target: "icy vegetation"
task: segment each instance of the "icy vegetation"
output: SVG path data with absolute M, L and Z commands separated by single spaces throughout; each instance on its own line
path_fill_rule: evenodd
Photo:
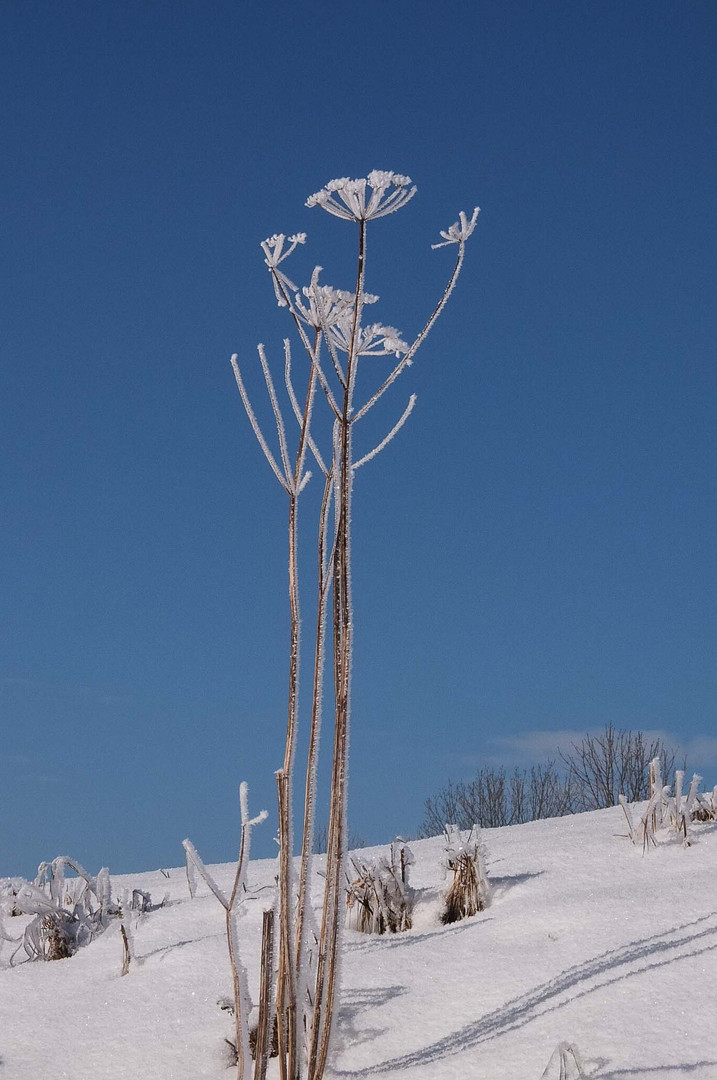
M 666 820 L 646 852 L 629 842 L 621 807 L 482 831 L 492 903 L 475 915 L 447 925 L 441 922 L 452 879 L 445 835 L 410 843 L 411 929 L 379 935 L 346 929 L 335 1045 L 327 1074 L 351 1080 L 374 1076 L 394 1080 L 453 1080 L 460 1075 L 485 1080 L 576 1080 L 716 1080 L 717 1038 L 712 988 L 717 978 L 717 824 L 699 819 L 700 800 L 695 799 L 687 848 L 682 835 Z M 110 879 L 111 899 L 138 897 L 128 921 L 134 957 L 124 978 L 120 920 L 113 917 L 104 932 L 68 958 L 49 962 L 30 959 L 21 948 L 11 968 L 10 957 L 37 913 L 18 914 L 18 878 L 5 882 L 2 903 L 5 940 L 0 951 L 0 1075 L 8 1080 L 137 1080 L 222 1080 L 233 1075 L 232 972 L 226 947 L 226 911 L 200 872 L 192 898 L 184 867 Z M 256 1027 L 263 916 L 275 889 L 276 861 L 251 861 L 237 917 L 253 1011 L 249 1023 Z M 353 852 L 356 865 L 393 867 L 401 877 L 400 844 Z M 229 899 L 238 873 L 235 864 L 207 867 L 212 884 Z M 314 917 L 318 917 L 325 857 L 315 856 L 310 885 Z M 83 880 L 67 871 L 63 882 L 79 892 Z M 269 1057 L 268 1080 L 278 1078 L 278 1059 Z M 138 901 L 167 894 L 162 907 Z M 645 814 L 646 803 L 630 809 L 635 822 Z M 48 882 L 36 887 L 49 898 Z
M 352 582 L 352 510 L 355 471 L 374 460 L 402 428 L 417 403 L 414 393 L 394 425 L 359 457 L 354 450 L 355 429 L 411 363 L 450 298 L 464 263 L 465 245 L 475 229 L 479 208 L 441 232 L 442 242 L 432 247 L 454 247 L 455 261 L 430 315 L 410 345 L 393 325 L 364 321 L 364 309 L 380 299 L 367 291 L 367 225 L 404 207 L 417 192 L 410 178 L 392 171 L 372 170 L 366 178 L 332 180 L 305 202 L 308 207 L 318 207 L 353 226 L 350 233 L 342 226 L 356 257 L 355 284 L 352 291 L 318 283 L 323 267 L 315 265 L 308 284 L 299 289 L 283 269 L 287 259 L 308 240 L 305 233 L 274 234 L 260 243 L 276 300 L 288 314 L 298 339 L 301 367 L 295 364 L 290 338 L 283 341 L 283 390 L 263 343 L 256 348 L 273 422 L 261 422 L 238 353 L 231 360 L 241 400 L 263 456 L 288 499 L 287 538 L 290 632 L 286 737 L 283 765 L 277 772 L 279 866 L 277 876 L 278 969 L 267 968 L 271 950 L 264 940 L 261 982 L 274 1002 L 276 1040 L 282 1080 L 323 1080 L 334 1037 L 342 950 L 347 859 L 347 807 L 354 628 Z M 360 928 L 406 929 L 410 924 L 409 891 L 388 863 L 355 865 L 354 911 Z M 333 731 L 323 896 L 319 921 L 311 913 L 310 889 L 316 805 L 320 795 L 317 778 L 324 705 L 324 675 L 329 648 L 333 671 Z M 300 498 L 312 476 L 308 463 L 313 460 L 324 479 L 323 495 L 315 517 L 312 542 L 316 547 L 316 575 L 308 580 L 316 599 L 316 621 L 307 659 L 302 653 L 300 592 L 299 549 L 307 539 L 298 528 Z M 301 852 L 297 890 L 294 884 L 294 787 L 299 716 L 299 676 L 305 669 L 312 682 L 308 749 L 304 770 Z M 240 943 L 227 928 L 235 987 L 237 1080 L 246 1080 L 250 1072 L 248 1019 L 241 1003 L 242 972 L 236 960 Z M 265 1008 L 258 1018 L 254 1075 L 259 1080 L 266 1074 L 274 1019 Z M 373 391 L 357 390 L 359 369 L 367 362 L 381 373 Z M 186 850 L 195 869 L 202 866 L 191 845 Z M 231 915 L 221 891 L 213 888 L 231 920 Z

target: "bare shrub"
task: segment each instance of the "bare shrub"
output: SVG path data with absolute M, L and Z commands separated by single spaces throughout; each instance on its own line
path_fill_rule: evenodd
M 324 822 L 325 823 L 315 826 L 314 832 L 313 847 L 314 854 L 322 854 L 326 852 L 328 847 L 328 824 Z M 347 848 L 349 851 L 359 849 L 367 846 L 367 842 L 364 836 L 360 833 L 356 831 L 349 831 L 347 839 Z
M 355 880 L 349 882 L 346 892 L 346 926 L 363 933 L 378 934 L 403 932 L 411 928 L 414 894 L 408 882 L 409 866 L 414 862 L 410 849 L 399 841 L 391 845 L 389 857 L 363 861 L 354 857 L 350 860 L 356 874 Z
M 624 795 L 628 802 L 637 802 L 651 798 L 649 766 L 654 759 L 658 758 L 662 776 L 666 777 L 673 772 L 677 753 L 658 737 L 650 738 L 642 731 L 622 730 L 609 723 L 600 734 L 594 735 L 587 733 L 580 743 L 573 743 L 571 753 L 560 754 L 572 782 L 576 810 L 593 810 L 618 805 L 620 795 Z
M 446 825 L 445 829 L 447 844 L 444 862 L 446 869 L 453 875 L 451 883 L 445 895 L 445 905 L 441 920 L 446 925 L 474 915 L 486 908 L 490 901 L 490 888 L 485 867 L 485 853 L 478 830 L 472 829 L 466 835 L 454 825 Z
M 423 820 L 419 832 L 420 837 L 435 836 L 442 832 L 447 821 L 454 822 L 461 830 L 469 830 L 475 825 L 486 828 L 517 824 L 537 819 L 562 816 L 572 813 L 575 801 L 571 776 L 562 775 L 551 760 L 546 765 L 534 765 L 528 770 L 515 769 L 510 775 L 503 769 L 482 768 L 472 780 L 451 782 L 433 797 L 426 800 Z

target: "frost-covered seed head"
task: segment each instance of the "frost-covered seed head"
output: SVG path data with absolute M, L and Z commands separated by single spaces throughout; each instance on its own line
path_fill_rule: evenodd
M 275 234 L 261 242 L 261 247 L 265 255 L 265 261 L 267 266 L 274 268 L 286 259 L 295 249 L 298 244 L 305 244 L 307 233 L 296 233 L 287 237 L 285 234 Z M 288 241 L 289 247 L 284 251 L 284 244 Z
M 357 355 L 372 357 L 377 357 L 391 355 L 399 356 L 408 353 L 408 345 L 401 339 L 399 330 L 392 327 L 377 323 L 361 327 L 358 332 L 357 349 Z M 330 334 L 333 344 L 342 351 L 348 352 L 350 348 L 352 325 L 351 313 L 343 315 L 330 330 Z
M 309 197 L 306 202 L 308 207 L 320 206 L 330 213 L 346 220 L 365 221 L 384 216 L 399 209 L 412 198 L 416 191 L 416 187 L 411 185 L 410 177 L 388 171 L 373 170 L 365 179 L 355 179 L 343 178 L 332 180 L 322 189 Z M 366 199 L 367 187 L 371 194 Z
M 440 234 L 443 239 L 442 243 L 430 245 L 435 249 L 455 243 L 464 243 L 472 234 L 475 228 L 477 217 L 480 211 L 480 207 L 475 207 L 470 221 L 465 212 L 461 211 L 459 217 L 459 221 L 450 226 L 447 230 L 441 230 Z
M 302 321 L 315 328 L 332 327 L 342 318 L 352 313 L 355 298 L 353 293 L 343 290 L 338 290 L 326 285 L 311 285 L 302 289 L 302 293 L 307 298 L 308 303 L 303 302 L 298 292 L 295 297 L 295 305 Z M 363 303 L 368 304 L 377 302 L 380 297 L 366 292 L 363 296 Z

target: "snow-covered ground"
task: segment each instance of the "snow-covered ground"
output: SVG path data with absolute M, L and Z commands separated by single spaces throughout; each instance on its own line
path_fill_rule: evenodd
M 351 1080 L 373 1076 L 387 1080 L 538 1080 L 555 1046 L 562 1041 L 574 1042 L 582 1053 L 588 1075 L 600 1080 L 717 1080 L 717 824 L 693 825 L 691 848 L 668 842 L 644 854 L 629 842 L 620 808 L 484 832 L 494 899 L 486 912 L 451 926 L 440 925 L 443 839 L 415 841 L 411 882 L 419 892 L 412 931 L 380 938 L 346 932 L 340 1022 L 331 1074 Z M 220 1080 L 232 1076 L 225 1039 L 232 1034 L 232 1019 L 217 1003 L 232 996 L 222 908 L 205 886 L 190 900 L 184 868 L 112 878 L 113 892 L 135 887 L 150 891 L 155 902 L 168 893 L 167 905 L 139 918 L 134 931 L 135 958 L 126 977 L 120 977 L 122 950 L 118 928 L 113 928 L 69 959 L 8 965 L 11 948 L 6 942 L 0 954 L 0 1080 Z M 241 931 L 251 990 L 256 995 L 261 914 L 269 889 L 246 902 Z M 271 887 L 276 863 L 256 860 L 249 867 L 249 888 Z M 228 885 L 234 870 L 230 865 L 212 868 L 221 886 Z M 6 930 L 17 936 L 26 918 L 5 919 Z

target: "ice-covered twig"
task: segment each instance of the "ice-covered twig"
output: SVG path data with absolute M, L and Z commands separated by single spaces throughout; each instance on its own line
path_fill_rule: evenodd
M 289 290 L 275 270 L 272 270 L 275 286 L 279 291 L 288 309 L 306 352 L 311 363 L 316 365 L 317 375 L 323 391 L 330 407 L 336 418 L 340 415 L 339 409 L 332 391 L 321 366 L 319 353 L 314 351 L 292 297 L 292 292 L 296 293 L 296 289 Z M 321 267 L 315 267 L 314 275 L 321 271 Z
M 292 481 L 292 472 L 289 457 L 283 418 L 278 403 L 272 377 L 266 357 L 264 346 L 260 343 L 257 348 L 275 420 L 279 442 L 281 458 L 287 483 L 295 492 L 296 486 Z
M 635 832 L 632 814 L 626 798 L 622 793 L 618 797 L 619 804 L 622 808 L 626 818 L 628 830 L 628 834 L 631 841 L 635 844 Z
M 460 240 L 455 265 L 443 293 L 430 317 L 411 346 L 379 388 L 365 404 L 356 412 L 351 421 L 353 423 L 361 419 L 395 381 L 405 368 L 412 363 L 413 358 L 432 328 L 452 294 L 463 264 L 465 251 L 465 242 Z
M 225 909 L 226 933 L 233 980 L 236 1042 L 238 1065 L 237 1080 L 244 1080 L 249 1077 L 251 1056 L 249 1040 L 248 1018 L 251 1010 L 246 971 L 241 961 L 236 922 L 236 905 L 244 887 L 250 851 L 252 828 L 266 819 L 267 811 L 261 811 L 255 818 L 250 818 L 248 804 L 248 785 L 243 781 L 240 786 L 241 837 L 240 850 L 232 891 L 228 899 L 209 872 L 189 839 L 182 841 L 185 851 L 209 888 Z
M 404 424 L 413 409 L 417 399 L 416 395 L 412 393 L 408 404 L 402 415 L 392 429 L 376 447 L 353 464 L 354 471 L 378 455 L 382 450 L 394 437 Z
M 185 838 L 182 843 L 187 856 L 210 890 L 215 896 L 226 910 L 228 910 L 229 903 L 227 898 L 205 866 L 191 840 Z
M 231 362 L 234 372 L 236 381 L 247 415 L 260 446 L 280 485 L 289 493 L 290 489 L 287 479 L 282 474 L 267 444 L 255 415 L 241 376 L 239 365 L 238 355 L 234 354 L 231 358 Z
M 285 383 L 290 403 L 296 419 L 301 427 L 303 421 L 303 417 L 293 385 L 291 374 L 291 358 L 290 343 L 285 339 Z M 324 476 L 328 475 L 327 467 L 309 429 L 307 429 L 307 443 L 318 465 Z M 316 349 L 320 344 L 320 335 L 317 330 L 317 336 Z

